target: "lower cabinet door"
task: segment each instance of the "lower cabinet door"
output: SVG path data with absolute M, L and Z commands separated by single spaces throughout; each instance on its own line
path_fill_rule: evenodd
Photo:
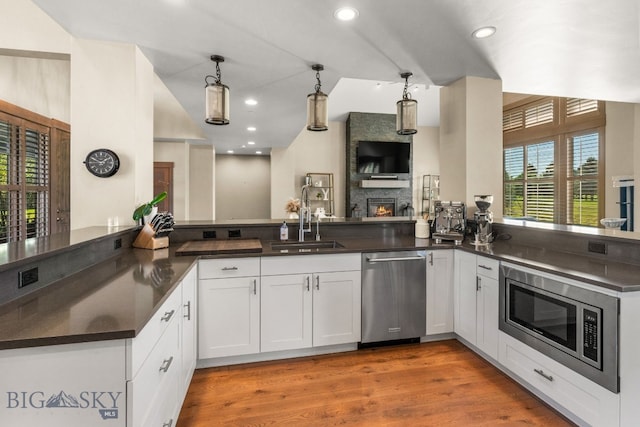
M 619 413 L 620 395 L 613 393 L 513 338 L 499 331 L 499 362 L 509 370 L 517 375 L 532 387 L 547 396 L 547 400 L 553 401 L 578 417 L 585 423 L 592 426 L 609 427 L 619 425 Z
M 435 250 L 427 252 L 427 267 L 426 290 L 427 304 L 426 331 L 427 335 L 453 332 L 454 328 L 453 285 L 453 261 L 454 255 L 453 250 Z
M 498 280 L 484 276 L 478 275 L 478 285 L 479 289 L 477 301 L 477 313 L 478 317 L 477 334 L 477 346 L 488 355 L 497 360 L 498 356 L 499 308 L 499 285 Z
M 297 349 L 311 347 L 312 343 L 312 274 L 293 274 L 286 275 L 262 276 L 261 314 L 261 352 Z
M 169 419 L 176 417 L 179 411 L 179 404 L 182 400 L 182 396 L 179 396 L 181 369 L 181 357 L 179 341 L 180 337 L 180 322 L 175 319 L 170 324 L 149 355 L 133 380 L 127 383 L 128 410 L 128 425 L 135 427 L 145 427 L 155 425 L 163 425 Z M 160 418 L 164 419 L 161 423 Z
M 361 335 L 361 276 L 360 271 L 348 271 L 344 272 L 318 273 L 313 275 L 313 346 L 320 346 L 359 342 Z
M 239 278 L 209 279 L 201 279 L 199 285 L 198 311 L 199 345 L 198 355 L 200 359 L 258 353 L 260 349 L 260 295 L 261 289 L 259 277 L 241 277 Z

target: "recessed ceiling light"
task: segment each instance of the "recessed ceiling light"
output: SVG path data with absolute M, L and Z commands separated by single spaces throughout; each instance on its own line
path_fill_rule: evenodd
M 250 126 L 248 128 L 247 126 L 247 131 L 252 132 L 256 131 L 256 127 Z
M 352 7 L 344 7 L 337 9 L 334 13 L 334 17 L 339 20 L 344 21 L 349 21 L 353 20 L 359 16 L 359 14 L 358 10 Z
M 254 106 L 258 104 L 257 100 L 253 99 L 246 99 L 245 102 L 246 105 Z
M 257 151 L 254 153 L 258 154 L 262 154 L 262 151 Z
M 227 150 L 228 155 L 229 154 L 233 154 L 235 152 L 232 150 Z
M 255 142 L 254 141 L 250 141 L 249 140 L 248 145 L 255 145 Z
M 496 28 L 492 26 L 485 26 L 487 27 L 482 27 L 477 29 L 472 33 L 472 37 L 478 39 L 488 38 L 489 37 L 495 34 L 496 30 Z

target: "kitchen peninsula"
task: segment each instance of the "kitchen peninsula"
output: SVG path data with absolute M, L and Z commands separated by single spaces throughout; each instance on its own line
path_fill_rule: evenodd
M 169 249 L 153 251 L 130 248 L 137 229 L 94 227 L 31 242 L 4 245 L 1 269 L 3 302 L 0 306 L 0 355 L 4 380 L 2 393 L 9 402 L 0 409 L 3 419 L 16 419 L 36 425 L 44 415 L 50 425 L 68 425 L 72 422 L 96 424 L 99 419 L 113 425 L 151 425 L 153 416 L 165 417 L 158 425 L 177 416 L 178 406 L 165 404 L 170 400 L 182 402 L 197 358 L 195 322 L 199 315 L 196 290 L 198 262 L 221 260 L 247 260 L 250 264 L 277 258 L 302 260 L 396 250 L 424 250 L 428 253 L 472 256 L 479 265 L 505 263 L 578 283 L 620 298 L 620 393 L 615 393 L 591 383 L 599 400 L 567 401 L 564 382 L 566 374 L 580 386 L 591 382 L 536 353 L 494 327 L 497 348 L 486 351 L 481 342 L 469 342 L 452 323 L 421 340 L 456 337 L 574 420 L 602 426 L 616 418 L 615 425 L 631 425 L 635 397 L 640 395 L 640 377 L 634 362 L 640 301 L 638 276 L 640 272 L 635 237 L 599 230 L 586 234 L 581 230 L 560 229 L 544 230 L 541 226 L 503 221 L 496 224 L 498 239 L 489 246 L 434 244 L 430 239 L 415 239 L 413 219 L 396 217 L 388 219 L 330 220 L 320 222 L 322 240 L 338 242 L 341 247 L 288 252 L 271 247 L 278 240 L 279 220 L 231 222 L 191 222 L 177 225 Z M 263 252 L 194 256 L 176 256 L 175 251 L 184 243 L 210 236 L 223 240 L 239 234 L 241 239 L 260 239 Z M 547 389 L 519 367 L 512 357 L 516 351 L 523 357 L 556 368 L 554 389 Z M 332 346 L 276 352 L 219 358 L 229 364 L 236 360 L 284 357 L 357 348 L 357 341 Z M 29 286 L 19 287 L 17 273 L 38 267 L 40 280 L 51 283 L 23 296 L 15 290 L 24 292 Z M 434 304 L 446 307 L 452 319 L 460 295 L 447 293 L 450 301 L 427 301 L 428 310 Z M 588 252 L 589 247 L 604 248 L 606 253 Z M 444 289 L 462 289 L 454 283 L 445 283 Z M 202 365 L 216 364 L 215 358 L 197 362 Z M 260 280 L 260 268 L 250 273 Z M 455 281 L 457 275 L 452 270 L 449 279 Z M 165 358 L 161 350 L 175 355 Z M 156 414 L 150 408 L 165 408 Z M 65 395 L 75 398 L 76 406 Z M 60 409 L 66 398 L 67 409 Z M 63 271 L 63 265 L 75 271 Z M 57 416 L 50 419 L 52 409 Z

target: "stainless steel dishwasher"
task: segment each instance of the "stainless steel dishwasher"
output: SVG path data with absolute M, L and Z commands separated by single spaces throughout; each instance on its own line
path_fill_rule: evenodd
M 420 337 L 426 335 L 426 256 L 425 251 L 398 251 L 394 252 L 362 253 L 362 343 L 380 342 Z

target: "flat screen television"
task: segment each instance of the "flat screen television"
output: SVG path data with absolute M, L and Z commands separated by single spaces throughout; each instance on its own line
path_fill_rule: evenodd
M 410 172 L 410 156 L 411 144 L 403 142 L 369 141 L 360 141 L 357 150 L 357 172 L 365 174 L 405 174 Z

